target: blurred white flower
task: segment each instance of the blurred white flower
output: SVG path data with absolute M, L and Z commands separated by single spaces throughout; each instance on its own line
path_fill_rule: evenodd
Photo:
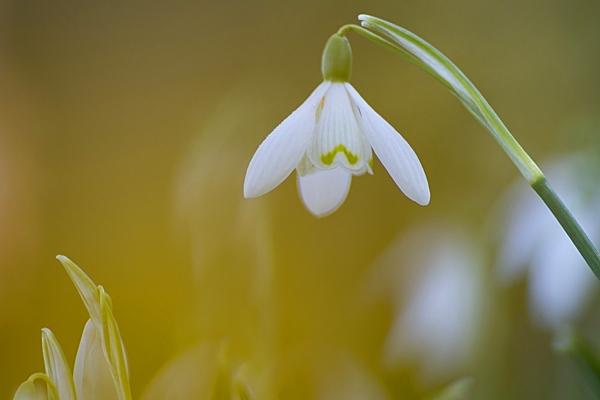
M 298 186 L 301 197 L 308 210 L 318 217 L 329 215 L 340 207 L 349 191 L 352 176 L 372 173 L 372 151 L 373 149 L 398 186 L 410 199 L 422 205 L 429 204 L 430 194 L 426 176 L 416 155 L 410 146 L 395 129 L 373 110 L 348 82 L 351 65 L 351 51 L 347 38 L 334 34 L 327 44 L 323 56 L 323 72 L 324 80 L 302 105 L 278 126 L 263 142 L 254 155 L 248 167 L 244 184 L 244 196 L 248 198 L 257 197 L 269 192 L 285 180 L 295 168 L 298 173 Z
M 409 231 L 389 247 L 373 270 L 369 288 L 370 297 L 376 299 L 383 296 L 391 298 L 394 309 L 393 319 L 382 350 L 382 363 L 389 369 L 410 361 L 416 362 L 419 366 L 419 372 L 424 380 L 443 380 L 464 369 L 471 360 L 482 334 L 484 312 L 487 305 L 483 287 L 483 272 L 479 254 L 470 235 L 458 226 L 426 225 Z
M 527 272 L 529 276 L 530 311 L 534 320 L 547 328 L 555 328 L 565 323 L 573 322 L 583 310 L 595 291 L 597 284 L 595 277 L 556 220 L 538 197 L 526 185 L 519 181 L 512 186 L 503 197 L 501 205 L 501 219 L 505 223 L 500 231 L 502 236 L 498 258 L 498 275 L 501 282 L 512 283 Z M 549 181 L 580 223 L 594 244 L 598 244 L 600 239 L 600 176 L 595 154 L 576 154 L 550 162 L 545 168 Z

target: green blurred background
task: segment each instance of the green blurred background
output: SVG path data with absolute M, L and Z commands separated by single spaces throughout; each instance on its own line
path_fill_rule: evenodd
M 350 350 L 384 380 L 392 396 L 409 399 L 425 394 L 447 381 L 420 383 L 410 365 L 401 370 L 396 378 L 377 369 L 382 342 L 390 323 L 391 308 L 381 305 L 366 309 L 352 305 L 366 272 L 388 245 L 408 227 L 440 218 L 468 227 L 477 236 L 489 229 L 489 217 L 502 193 L 518 173 L 484 130 L 441 85 L 397 56 L 353 34 L 348 34 L 355 54 L 352 83 L 361 95 L 413 145 L 428 175 L 432 197 L 429 207 L 420 207 L 403 196 L 377 160 L 374 177 L 357 177 L 346 202 L 333 216 L 316 220 L 301 206 L 293 177 L 261 199 L 243 200 L 242 187 L 246 166 L 263 138 L 320 84 L 320 55 L 327 38 L 343 24 L 356 23 L 359 12 L 378 16 L 410 29 L 440 49 L 465 72 L 536 161 L 599 143 L 599 131 L 587 128 L 600 115 L 600 4 L 597 0 L 457 1 L 201 1 L 91 2 L 1 1 L 0 6 L 0 398 L 8 398 L 31 373 L 43 370 L 39 329 L 51 327 L 72 363 L 86 317 L 85 307 L 54 255 L 65 253 L 110 293 L 128 353 L 134 397 L 138 398 L 164 362 L 199 341 L 217 342 L 225 337 L 238 345 L 241 355 L 253 348 L 248 336 L 276 342 L 273 352 L 281 355 L 301 342 L 317 350 L 331 342 Z M 547 382 L 556 376 L 550 334 L 527 322 L 525 284 L 507 290 L 493 289 L 495 307 L 474 367 L 480 376 L 476 398 L 549 398 Z M 272 306 L 265 319 L 248 304 L 247 297 L 262 297 L 261 302 Z M 518 367 L 521 347 L 530 348 L 528 368 Z M 575 394 L 580 393 L 575 376 L 563 365 Z M 288 378 L 282 386 L 304 386 L 302 379 Z M 494 263 L 486 263 L 485 274 L 491 275 Z

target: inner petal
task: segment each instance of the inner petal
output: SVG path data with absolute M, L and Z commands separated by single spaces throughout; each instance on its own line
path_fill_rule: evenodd
M 358 120 L 350 97 L 343 84 L 333 82 L 323 98 L 322 107 L 314 133 L 312 142 L 307 151 L 309 159 L 318 169 L 331 169 L 341 165 L 350 170 L 355 171 L 363 170 L 370 157 L 370 148 Z
M 344 201 L 349 191 L 352 177 L 351 172 L 341 167 L 327 170 L 316 170 L 312 173 L 304 176 L 298 175 L 298 189 L 303 202 L 309 211 L 314 215 L 318 217 L 322 217 L 330 214 L 339 208 Z

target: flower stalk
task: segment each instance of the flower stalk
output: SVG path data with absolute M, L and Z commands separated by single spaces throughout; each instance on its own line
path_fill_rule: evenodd
M 351 30 L 394 52 L 423 70 L 440 82 L 457 97 L 466 108 L 492 136 L 509 157 L 522 175 L 554 215 L 576 247 L 596 277 L 600 280 L 600 255 L 580 225 L 550 185 L 540 169 L 512 135 L 486 100 L 460 69 L 438 50 L 415 34 L 401 27 L 381 19 L 366 15 L 359 15 L 362 26 L 348 25 L 341 27 L 337 34 L 342 34 Z M 386 39 L 368 30 L 369 29 L 383 35 Z

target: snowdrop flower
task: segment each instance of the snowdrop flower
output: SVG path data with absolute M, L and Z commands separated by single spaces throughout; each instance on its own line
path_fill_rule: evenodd
M 429 383 L 440 382 L 471 366 L 484 331 L 485 315 L 489 312 L 491 304 L 485 294 L 485 278 L 483 274 L 481 258 L 472 235 L 461 227 L 454 224 L 435 223 L 415 227 L 400 237 L 386 251 L 370 272 L 367 289 L 367 294 L 371 301 L 378 301 L 383 298 L 392 302 L 393 315 L 390 327 L 382 349 L 382 364 L 388 368 L 396 368 L 404 364 L 417 363 L 419 379 Z
M 298 173 L 298 187 L 301 198 L 310 212 L 319 217 L 331 214 L 343 203 L 349 191 L 352 175 L 372 174 L 372 149 L 374 151 L 395 182 L 407 197 L 421 205 L 427 205 L 431 199 L 426 176 L 416 155 L 410 146 L 395 129 L 373 110 L 348 82 L 352 65 L 352 52 L 348 41 L 343 35 L 335 34 L 327 41 L 322 60 L 322 71 L 324 80 L 301 106 L 279 125 L 262 143 L 249 164 L 244 183 L 244 197 L 249 198 L 258 197 L 270 191 L 283 182 L 295 168 Z
M 512 187 L 502 200 L 503 210 L 500 217 L 504 223 L 498 258 L 498 279 L 504 283 L 512 283 L 527 272 L 529 276 L 529 292 L 530 312 L 533 320 L 547 328 L 560 328 L 563 324 L 574 322 L 589 303 L 597 289 L 596 279 L 572 243 L 548 210 L 526 185 L 519 182 Z M 593 243 L 598 244 L 600 240 L 600 191 L 597 184 L 598 176 L 597 154 L 590 152 L 568 156 L 550 163 L 547 167 L 549 178 L 557 191 L 579 221 Z

